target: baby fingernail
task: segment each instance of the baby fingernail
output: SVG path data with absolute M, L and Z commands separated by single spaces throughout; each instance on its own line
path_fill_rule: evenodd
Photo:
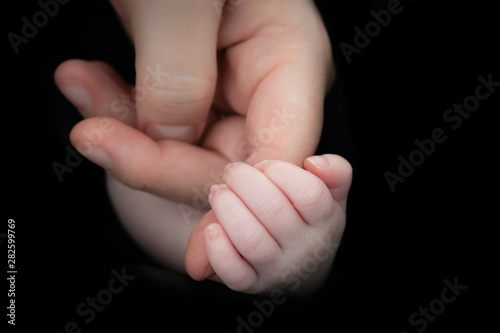
M 218 185 L 212 185 L 210 188 L 209 196 L 208 197 L 209 201 L 211 201 L 215 195 L 216 195 L 219 190 Z
M 241 162 L 237 162 L 233 163 L 227 164 L 224 170 L 223 178 L 223 182 L 227 180 L 227 176 L 230 175 L 235 176 L 239 174 L 242 170 L 242 169 L 237 167 L 242 164 L 244 164 Z
M 87 115 L 90 113 L 91 107 L 91 100 L 90 95 L 86 89 L 82 86 L 77 84 L 67 84 L 69 85 L 61 86 L 60 90 L 63 94 L 82 114 Z
M 224 170 L 225 175 L 226 174 L 230 172 L 231 170 L 232 169 L 233 169 L 236 164 L 237 163 L 231 163 L 227 165 L 226 166 Z
M 214 241 L 219 237 L 221 233 L 221 229 L 219 225 L 215 223 L 213 223 L 206 227 L 205 232 L 207 236 L 210 241 Z
M 265 161 L 262 161 L 254 165 L 254 169 L 255 168 L 260 171 L 263 172 L 265 168 L 269 161 L 267 160 L 263 160 Z
M 88 143 L 77 144 L 76 148 L 81 154 L 94 163 L 98 165 L 107 170 L 110 170 L 112 167 L 112 163 L 111 159 L 107 153 L 101 148 L 93 145 L 87 142 Z
M 227 188 L 227 185 L 223 184 L 216 184 L 211 186 L 209 196 L 209 201 L 213 199 L 213 197 L 217 195 L 222 189 Z
M 323 169 L 327 169 L 331 167 L 331 165 L 330 160 L 323 156 L 315 156 L 307 158 L 307 160 L 318 168 Z

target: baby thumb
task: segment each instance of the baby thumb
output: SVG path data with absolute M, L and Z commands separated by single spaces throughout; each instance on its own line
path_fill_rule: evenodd
M 337 202 L 345 208 L 348 195 L 352 179 L 352 168 L 349 162 L 339 155 L 327 154 L 325 155 L 308 157 L 304 162 L 304 168 L 312 173 L 322 180 L 330 190 L 333 197 Z

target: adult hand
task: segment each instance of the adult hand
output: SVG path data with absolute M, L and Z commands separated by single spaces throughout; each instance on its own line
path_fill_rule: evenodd
M 71 60 L 61 65 L 56 72 L 56 81 L 63 92 L 75 105 L 92 116 L 75 126 L 71 135 L 72 143 L 89 159 L 106 168 L 111 175 L 130 187 L 144 190 L 170 200 L 192 204 L 199 193 L 208 194 L 208 185 L 219 181 L 214 175 L 221 174 L 226 163 L 243 160 L 252 165 L 266 159 L 284 160 L 301 166 L 304 158 L 314 154 L 321 133 L 324 96 L 334 77 L 330 43 L 320 17 L 312 0 L 241 0 L 237 1 L 187 0 L 111 0 L 133 41 L 136 51 L 136 88 L 129 88 L 108 65 Z M 136 107 L 126 109 L 119 96 L 135 93 L 135 99 L 128 102 Z M 99 116 L 111 116 L 115 119 L 104 119 Z

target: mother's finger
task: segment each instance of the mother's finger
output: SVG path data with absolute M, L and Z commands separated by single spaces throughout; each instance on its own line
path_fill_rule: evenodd
M 208 225 L 215 223 L 219 223 L 212 209 L 206 213 L 202 219 L 195 227 L 190 235 L 186 248 L 185 263 L 186 270 L 190 277 L 197 281 L 201 281 L 212 277 L 215 273 L 211 265 L 206 251 L 205 238 L 205 230 Z
M 182 134 L 186 136 L 191 132 L 193 139 L 200 137 L 212 102 L 217 79 L 216 47 L 220 18 L 211 1 L 187 0 L 146 0 L 142 1 L 113 1 L 121 4 L 121 10 L 128 11 L 128 25 L 136 50 L 136 81 L 139 128 L 157 139 L 172 138 Z
M 332 82 L 334 74 L 331 47 L 326 30 L 316 9 L 313 1 L 263 0 L 245 1 L 222 23 L 220 35 L 219 48 L 226 48 L 222 62 L 224 70 L 221 77 L 221 90 L 232 109 L 247 116 L 245 151 L 250 151 L 250 156 L 246 162 L 251 165 L 266 159 L 276 159 L 288 161 L 301 166 L 304 159 L 315 152 L 321 134 L 323 118 L 323 103 L 327 91 Z
M 221 172 L 227 163 L 227 159 L 215 152 L 181 142 L 168 140 L 156 142 L 145 134 L 113 118 L 94 117 L 82 121 L 75 126 L 70 135 L 71 142 L 79 152 L 95 163 L 105 168 L 111 175 L 130 187 L 152 193 L 169 200 L 185 203 L 200 210 L 205 210 L 209 208 L 207 197 L 210 186 L 218 182 L 216 175 Z
M 136 117 L 134 101 L 130 94 L 130 88 L 114 69 L 107 64 L 99 61 L 92 61 L 92 62 L 76 59 L 66 61 L 59 65 L 54 74 L 55 81 L 61 92 L 76 106 L 84 118 L 95 117 L 112 117 L 120 120 L 130 126 L 135 126 L 135 119 Z
M 325 90 L 319 83 L 317 78 L 311 77 L 311 73 L 294 66 L 285 65 L 268 76 L 258 87 L 250 105 L 247 117 L 246 132 L 248 141 L 252 151 L 246 162 L 251 165 L 267 159 L 283 160 L 301 166 L 304 158 L 314 153 L 318 145 L 322 129 L 323 117 L 323 102 Z

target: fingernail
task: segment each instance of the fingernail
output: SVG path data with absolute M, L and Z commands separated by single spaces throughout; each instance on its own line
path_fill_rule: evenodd
M 166 139 L 171 140 L 182 141 L 188 143 L 194 143 L 196 134 L 194 126 L 172 126 L 160 125 L 151 123 L 147 125 L 146 134 L 150 137 L 155 140 L 164 140 Z
M 223 179 L 223 181 L 226 181 L 228 175 L 236 175 L 238 172 L 238 168 L 235 166 L 237 166 L 243 162 L 237 162 L 233 163 L 227 164 L 224 170 Z
M 228 164 L 227 164 L 224 170 L 224 174 L 226 174 L 230 172 L 233 167 L 234 167 L 236 163 L 230 163 Z
M 323 156 L 315 156 L 307 158 L 307 160 L 318 168 L 323 169 L 327 169 L 331 167 L 331 165 L 330 160 L 326 158 Z
M 225 184 L 215 184 L 211 186 L 209 196 L 209 200 L 210 202 L 213 198 L 215 196 L 223 189 L 227 188 L 227 185 Z
M 269 161 L 267 160 L 263 160 L 265 161 L 262 161 L 254 165 L 254 169 L 255 168 L 260 171 L 263 172 L 267 165 Z
M 112 166 L 112 162 L 108 154 L 101 148 L 95 146 L 88 142 L 86 143 L 77 144 L 76 148 L 81 154 L 94 163 L 98 165 L 107 170 L 111 170 Z
M 212 201 L 213 197 L 219 192 L 219 189 L 218 185 L 212 185 L 210 188 L 210 190 L 208 198 L 209 201 Z
M 221 234 L 221 230 L 219 225 L 215 223 L 213 223 L 206 227 L 205 232 L 210 241 L 214 241 L 219 238 L 220 234 Z
M 91 100 L 90 95 L 86 89 L 82 86 L 77 84 L 69 84 L 61 87 L 60 89 L 63 94 L 82 114 L 87 115 L 91 112 Z

